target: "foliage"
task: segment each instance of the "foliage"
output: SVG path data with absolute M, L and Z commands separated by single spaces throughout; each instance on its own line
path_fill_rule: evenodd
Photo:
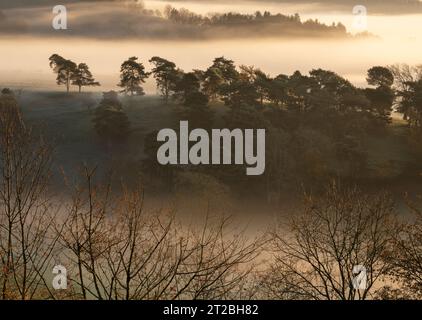
M 123 107 L 119 100 L 116 93 L 112 91 L 111 92 L 105 93 L 102 100 L 99 105 L 95 110 L 93 120 L 95 128 L 99 136 L 103 139 L 107 141 L 118 141 L 126 138 L 130 133 L 130 123 L 127 116 L 124 112 Z
M 82 88 L 82 87 L 89 86 L 100 86 L 100 83 L 96 81 L 93 77 L 92 73 L 90 71 L 88 66 L 84 63 L 80 63 L 77 67 L 72 78 L 72 85 L 74 85 L 78 86 L 79 90 L 80 93 Z
M 132 95 L 145 95 L 142 85 L 149 76 L 149 73 L 146 72 L 143 63 L 137 62 L 138 58 L 136 57 L 131 57 L 122 63 L 120 71 L 120 82 L 118 86 L 123 88 L 122 92 L 126 94 L 130 93 Z

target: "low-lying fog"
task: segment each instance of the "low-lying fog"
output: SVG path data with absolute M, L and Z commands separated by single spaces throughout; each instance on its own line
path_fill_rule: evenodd
M 102 91 L 116 88 L 120 64 L 130 56 L 136 55 L 149 67 L 147 60 L 156 55 L 172 60 L 183 70 L 203 69 L 210 65 L 213 58 L 223 55 L 236 61 L 237 65 L 244 64 L 259 67 L 269 74 L 290 73 L 296 70 L 307 72 L 313 68 L 323 68 L 333 70 L 346 77 L 357 85 L 365 85 L 365 75 L 368 68 L 375 65 L 385 65 L 399 63 L 418 64 L 422 62 L 422 15 L 371 15 L 369 8 L 368 31 L 379 36 L 379 39 L 353 40 L 293 39 L 264 39 L 201 41 L 166 41 L 112 40 L 108 41 L 91 39 L 49 39 L 35 36 L 14 38 L 6 36 L 0 37 L 0 86 L 7 86 L 37 89 L 64 89 L 55 87 L 55 77 L 48 66 L 48 58 L 52 53 L 57 53 L 76 62 L 86 62 L 103 86 L 96 89 Z M 309 5 L 298 5 L 272 4 L 252 2 L 241 5 L 237 3 L 230 5 L 219 3 L 211 6 L 205 2 L 190 2 L 178 1 L 170 3 L 175 7 L 186 7 L 198 13 L 235 11 L 245 13 L 268 10 L 285 14 L 300 12 L 302 19 L 315 18 L 326 23 L 342 21 L 350 33 L 354 31 L 352 27 L 354 16 L 351 8 L 350 13 L 327 11 L 316 8 L 310 9 Z M 148 8 L 163 8 L 167 1 L 144 1 Z M 150 81 L 146 88 L 148 93 L 155 93 L 154 83 Z

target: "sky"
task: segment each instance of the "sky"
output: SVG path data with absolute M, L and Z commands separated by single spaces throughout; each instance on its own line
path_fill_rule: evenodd
M 258 3 L 267 6 L 277 6 L 284 5 L 291 6 L 295 4 L 303 10 L 315 8 L 315 4 L 324 10 L 338 10 L 347 11 L 349 7 L 353 6 L 357 4 L 362 4 L 371 8 L 376 14 L 394 14 L 413 13 L 417 10 L 422 10 L 420 6 L 420 0 L 361 0 L 357 2 L 356 0 L 259 0 L 233 0 L 229 1 L 221 0 L 190 0 L 189 2 L 194 5 L 206 6 L 209 8 L 215 6 L 225 6 L 230 7 L 230 5 L 253 5 Z M 59 3 L 55 0 L 2 0 L 0 4 L 0 9 L 9 8 L 43 6 L 51 6 Z M 61 0 L 60 3 L 65 5 L 73 3 L 85 3 L 90 2 L 100 4 L 108 2 L 111 0 Z M 184 0 L 155 0 L 156 3 L 165 2 L 175 4 L 185 2 Z M 127 2 L 127 0 L 114 0 L 114 2 Z M 142 0 L 128 0 L 134 2 L 139 2 Z
M 120 63 L 131 56 L 138 56 L 149 69 L 148 61 L 154 54 L 172 60 L 185 71 L 206 68 L 215 57 L 223 55 L 234 60 L 239 64 L 253 65 L 272 75 L 300 70 L 305 73 L 314 68 L 326 68 L 337 72 L 358 85 L 365 85 L 365 73 L 372 65 L 385 65 L 397 63 L 422 64 L 422 11 L 419 4 L 398 0 L 373 0 L 359 1 L 367 6 L 367 30 L 380 37 L 375 39 L 359 40 L 297 39 L 266 39 L 259 37 L 249 39 L 179 40 L 167 40 L 168 35 L 182 34 L 191 30 L 171 28 L 160 18 L 135 14 L 140 7 L 129 6 L 128 1 L 61 1 L 68 9 L 68 30 L 55 30 L 50 26 L 53 18 L 52 7 L 58 1 L 44 0 L 1 0 L 0 7 L 0 87 L 7 86 L 31 89 L 47 89 L 63 90 L 55 85 L 54 76 L 48 65 L 48 57 L 55 52 L 73 61 L 87 63 L 102 86 L 95 89 L 102 91 L 116 88 Z M 342 1 L 326 0 L 316 6 L 313 1 L 299 0 L 293 4 L 283 0 L 261 1 L 246 0 L 216 1 L 197 0 L 187 1 L 169 1 L 147 0 L 142 3 L 148 9 L 163 9 L 168 3 L 177 8 L 184 7 L 201 14 L 233 11 L 243 13 L 252 13 L 258 10 L 287 14 L 299 13 L 303 20 L 312 18 L 328 24 L 341 21 L 352 34 L 356 17 L 353 13 L 354 1 Z M 144 37 L 127 38 L 128 24 Z M 154 93 L 154 87 L 152 81 L 146 85 L 148 93 Z

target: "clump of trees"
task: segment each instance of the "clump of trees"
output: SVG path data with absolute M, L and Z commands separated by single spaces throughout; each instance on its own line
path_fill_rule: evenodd
M 383 131 L 391 121 L 391 115 L 395 101 L 394 74 L 389 68 L 377 66 L 368 70 L 367 80 L 370 87 L 364 89 L 356 87 L 344 78 L 332 71 L 320 69 L 311 70 L 307 76 L 297 71 L 290 75 L 280 74 L 273 77 L 253 66 L 237 66 L 233 61 L 224 57 L 217 57 L 207 69 L 188 72 L 178 69 L 174 63 L 155 56 L 151 61 L 155 67 L 153 73 L 164 99 L 168 103 L 170 96 L 180 109 L 180 117 L 191 122 L 197 127 L 210 128 L 214 125 L 214 113 L 209 106 L 223 104 L 226 108 L 222 121 L 219 119 L 220 124 L 227 128 L 265 128 L 270 133 L 269 138 L 274 140 L 268 142 L 267 157 L 271 160 L 264 177 L 257 178 L 256 184 L 257 190 L 263 190 L 267 193 L 279 192 L 294 185 L 299 186 L 304 182 L 308 185 L 322 185 L 335 177 L 356 178 L 366 176 L 367 158 L 364 145 L 368 135 Z M 225 182 L 244 189 L 235 169 L 222 167 L 217 169 L 195 168 L 216 176 Z
M 83 87 L 96 86 L 100 86 L 100 83 L 96 81 L 91 73 L 87 64 L 83 63 L 78 64 L 57 54 L 53 54 L 49 59 L 52 70 L 57 74 L 56 81 L 58 85 L 65 85 L 67 93 L 70 91 L 70 86 L 73 85 L 78 87 L 78 91 L 81 92 Z
M 93 121 L 95 129 L 100 138 L 108 142 L 120 141 L 123 139 L 127 138 L 130 133 L 130 122 L 124 111 L 122 103 L 118 100 L 118 94 L 113 91 L 103 93 L 103 98 L 100 102 L 98 107 L 95 109 L 94 114 Z
M 184 8 L 177 9 L 169 5 L 165 8 L 163 13 L 165 18 L 175 24 L 195 26 L 198 31 L 210 31 L 214 30 L 214 32 L 203 32 L 204 36 L 212 37 L 219 36 L 222 30 L 230 31 L 231 30 L 236 30 L 236 36 L 250 36 L 250 34 L 277 35 L 303 34 L 319 36 L 323 34 L 326 36 L 348 36 L 346 28 L 342 23 L 333 23 L 329 25 L 322 23 L 316 19 L 309 19 L 303 22 L 298 13 L 293 15 L 273 14 L 268 11 L 257 11 L 253 14 L 243 14 L 234 12 L 209 14 L 205 16 L 196 13 Z

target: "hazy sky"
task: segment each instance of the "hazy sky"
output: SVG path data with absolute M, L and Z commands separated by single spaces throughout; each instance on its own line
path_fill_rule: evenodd
M 151 56 L 158 55 L 172 60 L 185 71 L 195 68 L 206 68 L 214 57 L 223 55 L 234 60 L 239 64 L 254 65 L 273 75 L 280 73 L 291 73 L 298 69 L 305 73 L 313 68 L 324 68 L 333 70 L 347 77 L 356 84 L 363 85 L 366 70 L 373 65 L 382 65 L 403 62 L 413 64 L 422 64 L 422 15 L 415 13 L 400 14 L 396 11 L 388 14 L 387 5 L 383 15 L 371 13 L 371 2 L 379 6 L 380 1 L 359 1 L 368 3 L 368 31 L 380 35 L 382 39 L 338 41 L 291 39 L 261 39 L 200 41 L 128 40 L 120 39 L 108 26 L 126 23 L 133 18 L 125 2 L 111 5 L 109 1 L 86 2 L 69 5 L 69 30 L 56 31 L 51 28 L 51 4 L 57 5 L 57 1 L 43 0 L 1 0 L 0 5 L 3 13 L 0 18 L 0 87 L 7 85 L 21 87 L 46 88 L 55 88 L 54 76 L 48 66 L 48 57 L 53 53 L 57 53 L 75 61 L 88 63 L 93 73 L 103 85 L 98 90 L 113 89 L 118 81 L 118 73 L 121 62 L 130 56 L 136 55 L 149 67 L 147 61 Z M 205 0 L 189 1 L 150 1 L 144 1 L 147 8 L 160 9 L 169 3 L 176 7 L 184 7 L 200 13 L 233 11 L 245 13 L 251 13 L 257 10 L 288 14 L 300 13 L 303 19 L 316 18 L 327 23 L 342 21 L 351 32 L 355 17 L 352 12 L 352 1 L 343 1 L 341 7 L 336 5 L 341 1 L 325 1 L 331 9 L 324 9 L 320 6 L 311 5 L 308 1 L 298 1 L 294 4 L 289 4 L 285 1 L 275 0 L 267 2 L 257 1 L 218 1 L 210 2 Z M 69 38 L 65 34 L 77 30 L 84 30 L 86 21 L 90 21 L 90 34 L 99 35 L 86 38 Z M 150 32 L 156 32 L 162 25 L 156 23 L 156 19 L 144 17 L 140 25 Z M 19 28 L 26 28 L 23 36 L 16 36 L 20 33 Z M 148 92 L 154 92 L 151 82 L 148 86 Z M 29 5 L 39 4 L 38 8 L 29 8 Z M 10 20 L 11 14 L 14 18 L 12 26 Z M 8 26 L 12 32 L 8 32 L 4 26 Z M 399 8 L 410 8 L 402 4 Z M 46 38 L 50 33 L 54 38 Z M 67 3 L 76 1 L 61 1 Z M 93 33 L 92 27 L 98 33 Z
M 362 4 L 368 7 L 375 13 L 394 14 L 413 13 L 417 10 L 422 10 L 420 4 L 421 0 L 362 0 L 358 1 L 354 0 L 233 0 L 229 1 L 221 0 L 190 0 L 189 3 L 205 6 L 211 8 L 214 6 L 223 6 L 229 3 L 237 6 L 242 5 L 259 4 L 266 7 L 285 5 L 291 6 L 296 4 L 302 11 L 317 7 L 324 10 L 337 10 L 348 11 L 348 8 L 358 4 Z M 37 6 L 49 6 L 58 4 L 57 0 L 2 0 L 0 4 L 0 9 L 5 8 L 9 8 Z M 110 0 L 62 0 L 59 4 L 82 3 L 92 2 L 101 4 Z M 187 1 L 181 0 L 155 0 L 155 2 L 168 2 L 174 4 Z M 127 2 L 127 0 L 111 0 L 115 2 Z M 143 0 L 128 0 L 134 2 L 138 2 Z

